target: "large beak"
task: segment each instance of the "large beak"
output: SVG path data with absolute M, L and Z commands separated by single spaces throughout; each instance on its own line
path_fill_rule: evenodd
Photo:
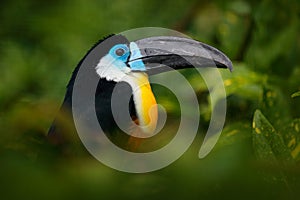
M 146 72 L 150 75 L 156 74 L 174 69 L 176 70 L 180 69 L 196 67 L 196 68 L 205 67 L 210 67 L 227 68 L 231 71 L 233 70 L 232 63 L 228 57 L 223 53 L 217 49 L 201 42 L 186 38 L 179 37 L 162 36 L 158 37 L 150 37 L 135 41 L 135 43 L 138 47 L 139 53 L 134 56 L 131 56 L 128 63 L 139 62 L 143 61 L 146 68 Z

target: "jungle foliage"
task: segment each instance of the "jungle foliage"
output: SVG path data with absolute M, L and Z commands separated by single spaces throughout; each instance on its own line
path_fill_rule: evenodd
M 241 0 L 228 1 L 164 0 L 103 0 L 99 1 L 69 0 L 58 1 L 22 0 L 2 0 L 0 8 L 0 73 L 0 155 L 1 199 L 124 199 L 161 199 L 166 198 L 191 199 L 297 199 L 300 195 L 300 38 L 300 0 L 255 0 L 251 1 Z M 221 70 L 227 95 L 227 112 L 226 123 L 219 141 L 211 153 L 203 159 L 199 159 L 197 155 L 210 119 L 209 100 L 208 91 L 200 77 L 192 70 L 186 70 L 182 72 L 191 82 L 199 98 L 201 113 L 199 133 L 195 141 L 185 154 L 173 164 L 161 170 L 145 174 L 130 174 L 119 172 L 102 165 L 74 142 L 66 154 L 62 154 L 46 141 L 46 133 L 60 106 L 65 92 L 65 87 L 75 66 L 93 44 L 100 39 L 110 34 L 134 28 L 151 26 L 175 29 L 196 39 L 216 47 L 225 53 L 233 60 L 234 72 Z M 177 104 L 163 96 L 158 96 L 158 102 L 165 103 L 170 113 L 175 119 L 178 113 Z M 158 94 L 163 90 L 153 87 Z

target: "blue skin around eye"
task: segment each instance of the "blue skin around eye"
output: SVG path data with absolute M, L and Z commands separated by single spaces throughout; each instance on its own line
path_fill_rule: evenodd
M 129 55 L 129 51 L 128 47 L 124 44 L 117 44 L 119 45 L 115 45 L 109 52 L 109 53 L 112 57 L 118 61 L 122 61 L 125 65 L 125 63 L 127 60 Z M 118 49 L 121 48 L 125 51 L 124 55 L 120 56 L 116 55 L 115 51 Z
M 140 58 L 142 57 L 141 53 L 136 43 L 132 42 L 130 44 L 130 53 L 128 46 L 124 44 L 118 44 L 114 46 L 114 47 L 110 49 L 109 54 L 114 60 L 113 62 L 115 66 L 121 69 L 125 67 L 127 67 L 127 65 L 125 64 L 128 59 L 128 58 L 130 54 L 130 60 L 134 60 L 129 63 L 131 70 L 136 71 L 146 71 L 146 68 L 143 62 Z M 125 51 L 124 55 L 120 56 L 116 55 L 116 50 L 118 49 L 121 48 Z
M 142 57 L 141 53 L 136 43 L 132 42 L 130 43 L 130 47 L 131 53 L 130 60 L 135 60 L 129 63 L 131 70 L 136 71 L 146 71 L 146 68 L 143 62 L 140 58 Z M 137 60 L 134 59 L 139 59 Z

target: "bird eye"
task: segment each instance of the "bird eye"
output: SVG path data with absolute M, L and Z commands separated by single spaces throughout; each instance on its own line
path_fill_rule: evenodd
M 125 54 L 125 50 L 123 48 L 119 48 L 115 50 L 115 54 L 118 56 L 121 56 Z

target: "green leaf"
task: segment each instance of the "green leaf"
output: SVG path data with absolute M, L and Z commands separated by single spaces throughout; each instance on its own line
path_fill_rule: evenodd
M 269 160 L 273 162 L 276 162 L 277 160 L 284 161 L 292 161 L 293 159 L 291 156 L 290 151 L 286 146 L 282 137 L 274 128 L 271 124 L 261 112 L 260 110 L 256 110 L 254 116 L 252 128 L 253 128 L 253 140 L 254 150 L 258 158 Z
M 286 145 L 290 151 L 291 152 L 291 156 L 297 161 L 300 161 L 300 119 L 296 119 L 286 126 L 284 130 L 285 130 L 283 135 L 285 136 L 283 138 Z
M 293 159 L 288 148 L 285 145 L 282 137 L 274 128 L 271 124 L 261 112 L 260 110 L 256 110 L 254 116 L 252 128 L 253 128 L 253 145 L 256 156 L 263 162 L 268 166 L 264 172 L 264 177 L 268 180 L 272 182 L 277 181 L 284 183 L 287 189 L 290 189 L 290 184 L 293 180 L 292 175 L 286 170 L 288 166 L 292 163 Z
M 291 95 L 292 98 L 299 97 L 300 95 L 300 91 L 296 92 Z

